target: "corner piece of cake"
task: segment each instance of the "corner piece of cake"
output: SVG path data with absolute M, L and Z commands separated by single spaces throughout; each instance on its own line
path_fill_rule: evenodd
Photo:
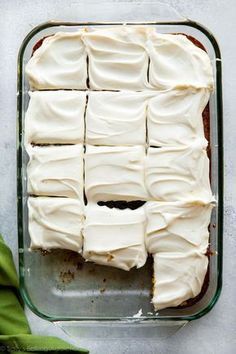
M 210 58 L 206 52 L 191 42 L 185 35 L 179 34 L 162 34 L 155 31 L 149 31 L 148 40 L 146 48 L 150 58 L 149 77 L 150 86 L 158 90 L 162 90 L 178 88 L 181 89 L 190 87 L 199 88 L 213 89 L 213 73 Z
M 122 210 L 114 208 L 109 208 L 105 206 L 99 206 L 96 204 L 88 204 L 86 207 L 86 217 L 83 235 L 84 239 L 83 252 L 83 257 L 88 261 L 94 262 L 98 264 L 110 266 L 122 269 L 127 271 L 134 267 L 139 268 L 143 266 L 146 262 L 147 254 L 144 241 L 146 220 L 145 211 L 143 207 L 133 210 L 128 209 Z
M 85 30 L 79 30 L 81 31 L 69 32 L 58 32 L 53 35 L 46 37 L 39 48 L 35 50 L 32 56 L 26 66 L 26 73 L 28 77 L 31 90 L 60 89 L 87 89 L 87 56 L 84 44 L 81 37 Z
M 181 252 L 157 253 L 153 255 L 154 263 L 154 274 L 153 295 L 152 302 L 156 311 L 159 310 L 170 307 L 175 307 L 182 304 L 187 300 L 191 299 L 197 296 L 201 291 L 208 268 L 208 257 L 205 255 L 197 251 L 193 251 L 191 252 Z
M 58 249 L 65 249 L 77 252 L 81 252 L 82 248 L 82 235 L 81 231 L 84 223 L 84 209 L 83 204 L 79 201 L 74 199 L 68 198 L 33 197 L 29 197 L 28 202 L 29 224 L 29 232 L 31 240 L 30 249 L 37 249 L 47 250 Z

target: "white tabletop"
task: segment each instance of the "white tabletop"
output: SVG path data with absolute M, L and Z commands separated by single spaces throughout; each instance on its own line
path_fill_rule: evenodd
M 141 354 L 146 352 L 151 354 L 160 353 L 176 354 L 181 353 L 232 354 L 236 352 L 236 256 L 236 158 L 234 158 L 236 149 L 236 42 L 236 2 L 232 0 L 225 1 L 221 0 L 163 0 L 163 2 L 173 5 L 180 13 L 205 25 L 213 32 L 219 43 L 221 49 L 223 61 L 224 116 L 225 158 L 225 221 L 224 244 L 224 279 L 222 294 L 217 304 L 206 316 L 189 324 L 173 336 L 163 341 L 142 342 L 137 345 L 135 341 L 124 342 L 116 340 L 111 343 L 104 342 L 103 349 L 98 343 L 86 342 L 86 346 L 93 353 L 132 353 Z M 1 18 L 0 25 L 0 108 L 1 135 L 0 144 L 0 174 L 1 178 L 0 191 L 0 231 L 11 248 L 17 265 L 17 236 L 16 213 L 16 66 L 17 55 L 21 42 L 29 31 L 36 25 L 51 19 L 78 21 L 82 19 L 86 21 L 86 16 L 91 13 L 86 6 L 90 1 L 62 0 L 1 0 L 0 5 Z M 54 325 L 35 316 L 30 310 L 26 310 L 33 333 L 55 335 L 68 339 L 65 334 Z M 119 1 L 114 1 L 114 10 L 119 11 Z M 103 9 L 103 1 L 97 1 Z

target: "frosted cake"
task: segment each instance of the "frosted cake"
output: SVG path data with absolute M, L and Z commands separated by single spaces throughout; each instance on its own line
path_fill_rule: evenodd
M 181 34 L 160 34 L 152 26 L 119 26 L 83 29 L 71 32 L 60 32 L 42 39 L 36 46 L 26 67 L 29 83 L 29 104 L 25 120 L 25 145 L 29 157 L 27 181 L 28 188 L 29 230 L 32 249 L 50 250 L 56 248 L 68 249 L 81 253 L 86 261 L 127 270 L 144 266 L 148 254 L 153 257 L 153 303 L 155 310 L 178 306 L 200 294 L 208 268 L 209 225 L 214 201 L 210 186 L 208 149 L 209 127 L 209 111 L 205 111 L 213 86 L 213 74 L 210 60 L 206 52 Z

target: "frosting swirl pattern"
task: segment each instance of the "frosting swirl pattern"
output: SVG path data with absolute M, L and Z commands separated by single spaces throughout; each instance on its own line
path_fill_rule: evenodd
M 144 92 L 137 92 L 124 91 L 120 92 L 90 92 L 88 98 L 88 103 L 86 115 L 86 143 L 93 145 L 118 145 L 122 146 L 127 145 L 145 145 L 146 141 L 146 113 L 149 94 Z
M 200 293 L 208 267 L 208 257 L 196 251 L 186 253 L 182 252 L 164 252 L 153 254 L 154 262 L 154 285 L 153 289 L 154 294 L 152 300 L 155 310 L 160 310 L 169 307 L 175 307 L 183 303 L 183 302 L 196 296 Z
M 59 196 L 83 199 L 83 145 L 72 145 L 70 146 L 52 146 L 42 147 L 36 146 L 34 147 L 28 146 L 27 151 L 30 158 L 27 169 L 28 179 L 28 193 L 35 195 L 48 196 Z
M 97 201 L 122 200 L 130 201 L 133 200 L 147 200 L 147 194 L 144 181 L 144 166 L 145 148 L 141 146 L 134 146 L 130 147 L 120 146 L 111 147 L 101 146 L 95 146 L 87 145 L 85 156 L 85 192 L 88 200 Z
M 29 93 L 30 99 L 28 108 L 25 119 L 25 143 L 44 144 L 64 144 L 83 143 L 84 137 L 84 117 L 86 101 L 86 92 L 80 91 L 66 91 L 61 90 L 57 91 L 35 91 Z
M 95 29 L 85 33 L 83 36 L 83 40 L 85 44 L 89 60 L 89 80 L 90 88 L 96 90 L 141 90 L 148 87 L 148 72 L 149 58 L 145 48 L 145 44 L 147 40 L 147 33 L 150 29 L 150 28 L 138 26 L 117 26 L 106 29 Z
M 84 30 L 81 31 L 71 32 L 58 32 L 44 39 L 42 44 L 33 54 L 26 66 L 26 73 L 28 76 L 30 87 L 33 90 L 58 89 L 87 89 L 87 57 L 84 44 L 81 39 L 81 36 Z
M 191 144 L 193 140 L 199 138 L 199 137 L 204 138 L 204 133 L 202 117 L 202 113 L 209 99 L 209 91 L 205 89 L 199 89 L 189 88 L 187 89 L 179 90 L 175 89 L 171 90 L 157 92 L 148 102 L 147 118 L 147 123 L 148 139 L 149 145 L 163 147 L 170 146 L 187 145 Z
M 205 204 L 212 202 L 213 198 L 210 186 L 209 177 L 209 161 L 205 149 L 205 140 L 201 139 L 197 139 L 187 146 L 172 147 L 154 148 L 148 148 L 145 171 L 146 177 L 146 182 L 147 190 L 154 200 L 163 201 L 178 201 L 193 202 L 193 201 Z
M 202 205 L 191 203 L 193 204 L 188 204 L 180 202 L 147 202 L 145 206 L 147 214 L 147 221 L 146 244 L 148 252 L 152 254 L 163 252 L 188 252 L 197 251 L 204 254 L 207 250 L 209 239 L 209 235 L 208 226 L 210 221 L 213 204 Z
M 150 59 L 149 78 L 149 82 L 152 87 L 159 90 L 172 89 L 176 88 L 181 89 L 188 88 L 188 87 L 213 89 L 213 74 L 210 59 L 206 52 L 196 46 L 184 35 L 162 34 L 155 31 L 150 31 L 148 36 L 147 49 Z
M 127 210 L 111 209 L 104 206 L 99 206 L 95 204 L 89 204 L 86 208 L 86 219 L 83 234 L 84 238 L 83 255 L 85 259 L 99 264 L 106 265 L 122 269 L 127 271 L 134 267 L 140 268 L 145 264 L 147 256 L 144 240 L 146 218 L 144 208 L 140 208 L 136 210 Z
M 29 197 L 28 201 L 29 221 L 29 232 L 31 239 L 31 249 L 41 249 L 45 250 L 52 249 L 66 249 L 78 252 L 81 252 L 82 246 L 82 235 L 81 231 L 83 226 L 84 218 L 84 214 L 83 205 L 77 200 L 69 198 Z

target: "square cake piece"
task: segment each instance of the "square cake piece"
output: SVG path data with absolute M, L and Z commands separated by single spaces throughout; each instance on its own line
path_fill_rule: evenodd
M 145 48 L 145 44 L 147 40 L 147 32 L 151 29 L 144 26 L 140 27 L 134 26 L 117 26 L 107 29 L 105 28 L 93 30 L 84 34 L 83 39 L 88 53 L 89 63 L 89 84 L 91 89 L 100 90 L 141 90 L 148 87 L 148 69 L 149 59 Z
M 152 302 L 156 311 L 169 307 L 175 307 L 187 300 L 196 297 L 201 291 L 207 271 L 208 265 L 208 257 L 198 252 L 194 251 L 192 252 L 166 252 L 156 253 L 154 256 L 154 273 L 153 296 Z
M 86 143 L 93 145 L 145 145 L 146 143 L 146 114 L 148 98 L 151 95 L 146 92 L 132 92 L 128 91 L 116 92 L 107 92 L 90 92 L 88 98 L 88 102 L 86 114 Z
M 29 197 L 28 201 L 29 223 L 29 232 L 31 240 L 31 249 L 41 249 L 45 250 L 56 249 L 66 249 L 78 252 L 81 252 L 82 246 L 82 235 L 81 231 L 83 226 L 84 218 L 84 212 L 82 203 L 77 200 L 69 198 Z
M 56 91 L 35 91 L 29 93 L 30 99 L 28 108 L 25 119 L 25 143 L 42 144 L 66 144 L 83 143 L 84 139 L 84 120 L 86 100 L 86 92 L 82 91 L 67 91 L 60 90 Z
M 147 217 L 146 248 L 148 252 L 152 254 L 163 252 L 183 252 L 196 251 L 205 254 L 209 243 L 209 232 L 208 227 L 210 223 L 211 215 L 213 204 L 202 205 L 196 204 L 188 204 L 180 202 L 147 202 L 145 206 Z
M 34 147 L 28 146 L 27 151 L 30 158 L 27 169 L 28 181 L 28 193 L 33 195 L 50 196 L 61 196 L 65 197 L 78 198 L 82 200 L 83 196 L 83 145 L 56 146 L 41 147 L 37 146 Z
M 187 146 L 155 148 L 148 148 L 145 171 L 146 177 L 146 186 L 153 200 L 173 202 L 176 201 L 193 202 L 197 202 L 206 204 L 212 202 L 213 198 L 210 186 L 209 175 L 209 160 L 205 148 L 205 140 L 197 139 Z
M 87 89 L 87 57 L 84 44 L 81 39 L 81 36 L 84 32 L 84 30 L 73 32 L 59 32 L 44 39 L 41 46 L 37 49 L 36 49 L 26 66 L 26 73 L 28 77 L 31 90 L 58 89 Z
M 83 233 L 84 237 L 83 256 L 86 260 L 100 264 L 119 268 L 127 271 L 134 267 L 139 268 L 145 264 L 147 256 L 144 240 L 145 232 L 145 225 L 146 221 L 145 212 L 143 207 L 133 210 L 127 209 L 121 210 L 104 206 L 99 206 L 95 204 L 88 204 L 86 208 L 86 219 Z
M 162 147 L 165 146 L 170 146 L 187 145 L 191 144 L 193 140 L 199 137 L 204 138 L 204 130 L 203 126 L 202 113 L 209 99 L 209 91 L 205 89 L 201 89 L 187 88 L 189 89 L 178 90 L 174 89 L 174 90 L 161 91 L 149 100 L 147 114 L 147 128 L 149 145 Z
M 150 31 L 148 35 L 148 39 L 146 48 L 150 58 L 149 78 L 150 85 L 156 89 L 161 90 L 166 90 L 176 88 L 183 89 L 188 87 L 213 89 L 213 74 L 210 59 L 206 52 L 198 47 L 188 39 L 185 35 L 179 34 L 162 34 L 155 31 Z
M 144 179 L 144 166 L 145 148 L 141 146 L 123 147 L 119 147 L 95 146 L 87 145 L 85 156 L 85 192 L 88 200 L 99 201 L 122 200 L 130 201 L 135 200 L 147 200 L 147 194 Z

